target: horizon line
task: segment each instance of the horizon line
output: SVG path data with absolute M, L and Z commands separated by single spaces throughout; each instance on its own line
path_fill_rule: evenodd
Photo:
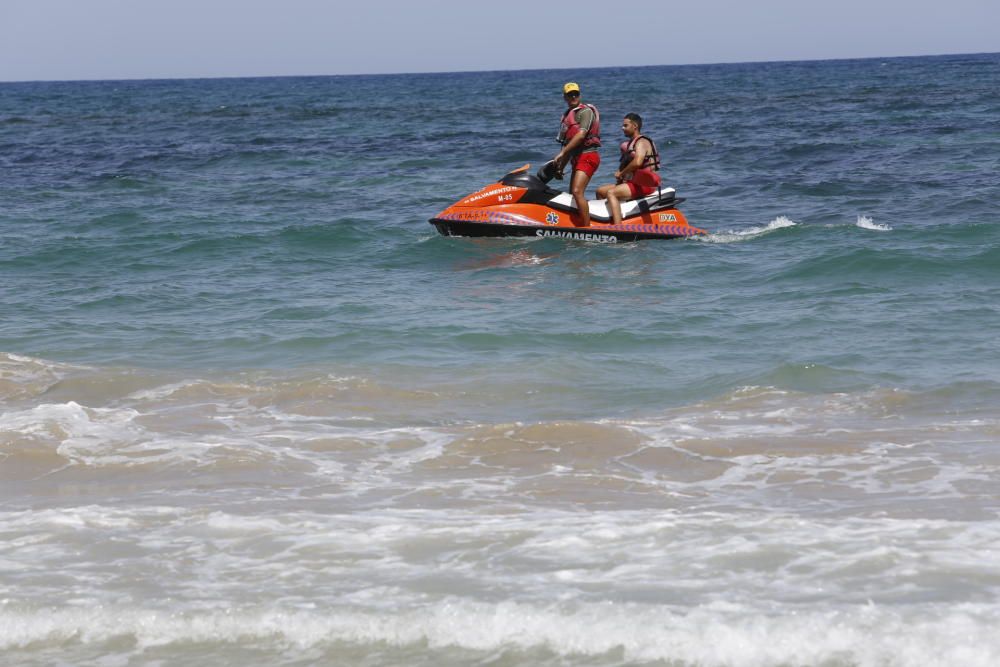
M 162 81 L 234 80 L 245 79 L 310 78 L 418 76 L 431 75 L 520 72 L 603 70 L 628 68 L 633 69 L 669 67 L 677 68 L 757 64 L 782 64 L 870 60 L 897 60 L 902 59 L 1000 55 L 1000 50 L 979 52 L 935 53 L 929 54 L 790 59 L 770 59 L 739 61 L 726 61 L 691 63 L 631 65 L 604 65 L 600 66 L 543 68 L 535 67 L 508 69 L 433 70 L 425 71 L 369 72 L 331 74 L 327 73 L 294 74 L 177 76 L 157 77 L 80 78 L 74 79 L 22 79 L 0 80 L 0 84 L 51 83 L 143 82 Z

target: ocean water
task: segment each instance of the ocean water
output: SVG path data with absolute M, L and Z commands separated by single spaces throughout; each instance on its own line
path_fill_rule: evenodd
M 677 67 L 310 78 L 0 84 L 0 652 L 8 665 L 401 665 L 759 667 L 985 667 L 1000 663 L 1000 84 L 1000 53 L 963 56 Z M 575 79 L 604 115 L 604 163 L 591 189 L 612 177 L 620 116 L 636 110 L 663 152 L 665 181 L 688 199 L 681 208 L 708 237 L 610 246 L 554 239 L 468 239 L 439 237 L 427 220 L 447 205 L 524 163 L 539 164 L 554 155 L 563 81 Z

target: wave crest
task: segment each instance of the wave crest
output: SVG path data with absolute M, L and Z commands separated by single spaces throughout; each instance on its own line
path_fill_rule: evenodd
M 787 228 L 797 226 L 797 223 L 785 216 L 779 216 L 766 225 L 762 226 L 751 227 L 746 229 L 718 232 L 709 234 L 703 237 L 698 237 L 698 240 L 711 243 L 729 243 L 746 241 L 751 240 L 776 231 Z
M 872 218 L 866 216 L 858 215 L 856 223 L 856 227 L 874 231 L 891 231 L 892 227 L 886 224 L 879 224 L 874 222 Z
M 490 652 L 510 650 L 535 651 L 562 656 L 598 656 L 619 651 L 627 661 L 669 661 L 673 664 L 712 667 L 728 665 L 849 664 L 867 667 L 913 667 L 931 665 L 989 666 L 1000 662 L 1000 637 L 994 631 L 999 616 L 995 607 L 986 605 L 924 606 L 903 612 L 874 604 L 778 614 L 735 604 L 717 602 L 685 612 L 662 606 L 603 602 L 548 606 L 511 602 L 493 604 L 448 598 L 436 604 L 399 612 L 335 609 L 320 612 L 282 609 L 226 609 L 179 614 L 127 608 L 17 610 L 0 608 L 0 646 L 6 650 L 46 645 L 102 644 L 126 637 L 135 641 L 135 654 L 157 646 L 199 643 L 218 647 L 240 644 L 259 650 L 303 650 L 338 643 L 403 647 L 424 644 L 429 650 L 447 655 L 448 648 Z

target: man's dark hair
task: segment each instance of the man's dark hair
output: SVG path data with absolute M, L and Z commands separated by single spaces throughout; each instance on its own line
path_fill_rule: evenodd
M 633 112 L 625 115 L 625 118 L 635 123 L 640 131 L 642 127 L 642 117 Z

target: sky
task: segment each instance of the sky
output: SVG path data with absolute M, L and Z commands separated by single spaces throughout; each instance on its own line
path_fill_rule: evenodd
M 0 0 L 0 81 L 175 78 L 427 72 L 686 64 L 1000 52 L 1000 0 L 570 0 L 502 0 L 491 3 L 463 0 Z

